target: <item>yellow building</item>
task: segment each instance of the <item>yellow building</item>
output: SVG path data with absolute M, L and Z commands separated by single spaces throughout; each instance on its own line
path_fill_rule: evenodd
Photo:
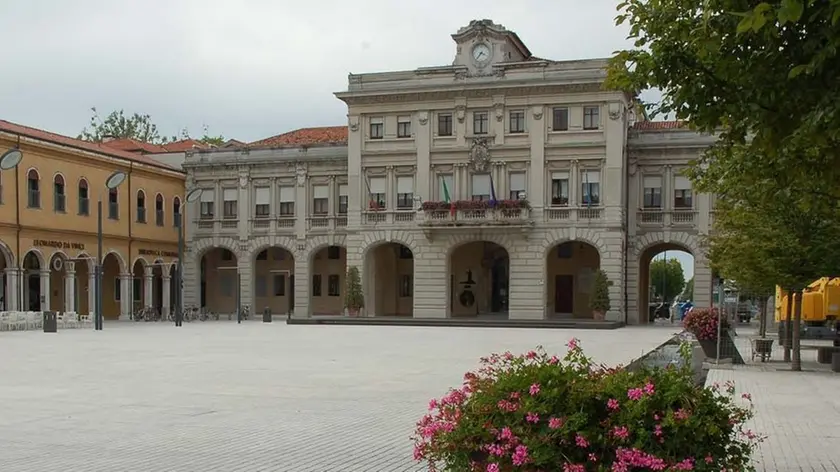
M 185 180 L 183 172 L 144 156 L 0 120 L 0 155 L 18 147 L 24 156 L 16 168 L 0 172 L 0 275 L 0 309 L 23 311 L 55 310 L 92 315 L 96 300 L 94 270 L 97 253 L 97 204 L 101 199 L 103 215 L 102 308 L 105 319 L 127 318 L 142 307 L 152 307 L 166 316 L 174 305 L 175 288 L 172 282 L 177 254 L 177 242 Z M 128 176 L 116 189 L 110 190 L 104 185 L 108 176 L 119 170 Z

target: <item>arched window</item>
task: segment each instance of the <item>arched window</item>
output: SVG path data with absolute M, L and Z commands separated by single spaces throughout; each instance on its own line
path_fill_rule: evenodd
M 175 228 L 180 227 L 181 217 L 181 203 L 180 198 L 176 196 L 173 200 L 173 214 L 174 224 Z
M 66 212 L 66 206 L 65 183 L 63 176 L 57 173 L 54 178 L 54 211 L 62 213 Z
M 78 188 L 78 214 L 82 216 L 89 216 L 89 207 L 90 207 L 88 182 L 84 178 L 79 181 Z
M 156 221 L 156 225 L 162 227 L 164 224 L 164 198 L 159 192 L 156 196 L 155 201 Z
M 146 215 L 145 198 L 145 194 L 143 190 L 138 190 L 136 199 L 137 221 L 139 223 L 146 223 Z
M 109 196 L 108 215 L 109 219 L 115 220 L 119 220 L 119 199 L 118 188 L 109 189 Z
M 30 169 L 27 176 L 28 194 L 28 208 L 40 208 L 40 177 L 36 169 Z

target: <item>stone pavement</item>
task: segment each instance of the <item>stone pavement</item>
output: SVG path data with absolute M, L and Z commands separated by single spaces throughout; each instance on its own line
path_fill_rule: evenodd
M 280 323 L 191 322 L 177 329 L 168 324 L 119 322 L 106 324 L 104 331 L 70 330 L 52 334 L 36 332 L 0 332 L 0 469 L 4 472 L 124 472 L 389 471 L 417 471 L 425 469 L 412 461 L 410 436 L 416 421 L 425 412 L 429 397 L 440 397 L 448 387 L 460 384 L 464 372 L 476 367 L 478 357 L 497 351 L 523 352 L 541 343 L 549 352 L 564 352 L 568 338 L 579 337 L 587 354 L 607 364 L 626 363 L 658 346 L 673 335 L 674 327 L 631 327 L 612 331 L 340 326 L 290 326 Z

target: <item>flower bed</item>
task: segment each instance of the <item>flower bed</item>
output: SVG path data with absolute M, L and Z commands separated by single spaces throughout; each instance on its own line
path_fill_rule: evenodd
M 430 470 L 505 472 L 561 471 L 566 472 L 602 471 L 623 472 L 645 470 L 752 471 L 750 457 L 760 438 L 743 426 L 751 415 L 751 408 L 739 406 L 733 398 L 734 385 L 727 385 L 725 393 L 696 386 L 689 368 L 649 369 L 614 369 L 594 365 L 583 353 L 576 340 L 572 340 L 565 358 L 551 357 L 540 348 L 517 357 L 510 353 L 495 354 L 481 360 L 481 368 L 465 375 L 463 386 L 429 403 L 430 412 L 418 422 L 414 440 L 414 459 L 428 463 Z

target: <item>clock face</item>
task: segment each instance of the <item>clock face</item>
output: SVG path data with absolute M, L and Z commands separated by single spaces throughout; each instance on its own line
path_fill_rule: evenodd
M 491 52 L 488 44 L 480 43 L 473 47 L 472 54 L 473 58 L 476 62 L 483 63 L 489 61 Z

